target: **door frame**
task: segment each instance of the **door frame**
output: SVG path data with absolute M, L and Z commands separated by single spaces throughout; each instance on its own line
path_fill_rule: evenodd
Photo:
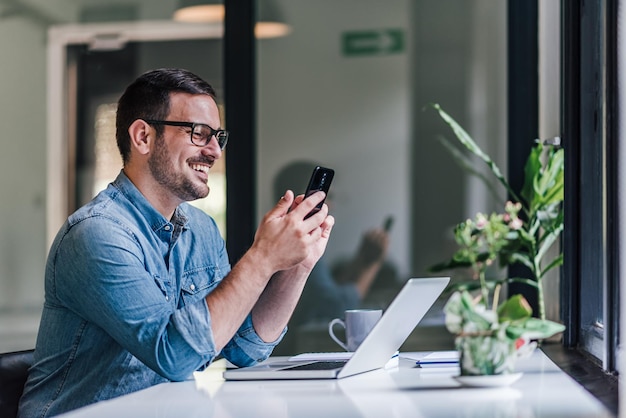
M 93 50 L 109 50 L 123 48 L 127 42 L 143 42 L 212 39 L 222 38 L 224 31 L 222 23 L 201 24 L 183 23 L 166 20 L 133 22 L 84 24 L 74 24 L 53 26 L 48 29 L 47 52 L 47 95 L 46 202 L 46 243 L 48 249 L 57 232 L 69 214 L 70 183 L 74 176 L 72 155 L 76 138 L 75 120 L 76 110 L 77 68 L 67 51 L 70 46 L 86 45 Z

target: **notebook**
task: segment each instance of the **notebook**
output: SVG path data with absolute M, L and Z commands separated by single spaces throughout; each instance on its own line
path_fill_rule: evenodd
M 450 279 L 445 276 L 435 278 L 413 278 L 408 280 L 396 296 L 372 330 L 353 354 L 347 359 L 333 361 L 321 360 L 297 361 L 269 361 L 250 367 L 231 369 L 226 370 L 222 376 L 227 380 L 259 380 L 282 379 L 333 379 L 342 378 L 384 367 L 395 354 L 446 287 Z

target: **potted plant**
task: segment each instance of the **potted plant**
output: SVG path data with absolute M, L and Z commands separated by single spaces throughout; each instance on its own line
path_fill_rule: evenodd
M 465 376 L 513 373 L 516 358 L 523 352 L 529 352 L 537 345 L 530 340 L 544 339 L 564 330 L 564 325 L 545 319 L 545 301 L 543 295 L 543 280 L 547 272 L 563 263 L 563 257 L 561 253 L 548 260 L 549 250 L 557 241 L 563 229 L 563 149 L 537 142 L 531 151 L 525 166 L 524 184 L 520 196 L 512 189 L 493 160 L 483 152 L 465 130 L 436 103 L 433 107 L 452 129 L 458 141 L 474 155 L 487 164 L 494 176 L 505 188 L 511 198 L 504 206 L 504 213 L 478 214 L 473 218 L 460 223 L 455 227 L 454 236 L 459 247 L 450 260 L 431 267 L 431 272 L 469 267 L 473 281 L 454 285 L 452 294 L 445 306 L 446 328 L 457 336 L 456 343 L 460 353 L 461 374 Z M 517 294 L 500 303 L 500 294 L 503 283 L 524 282 L 538 291 L 539 318 L 533 317 L 530 305 L 522 295 Z M 503 268 L 519 262 L 528 267 L 531 277 L 510 277 L 500 278 L 486 277 L 496 263 Z

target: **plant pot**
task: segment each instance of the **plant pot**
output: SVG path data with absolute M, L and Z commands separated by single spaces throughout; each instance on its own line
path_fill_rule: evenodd
M 515 342 L 497 334 L 485 335 L 475 335 L 465 334 L 456 338 L 456 343 L 459 354 L 461 376 L 477 376 L 509 374 L 515 372 L 515 365 L 518 355 Z

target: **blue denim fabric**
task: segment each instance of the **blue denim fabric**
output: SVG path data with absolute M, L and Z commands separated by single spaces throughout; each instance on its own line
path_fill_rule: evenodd
M 211 329 L 211 319 L 205 298 L 231 270 L 225 247 L 214 220 L 189 204 L 180 204 L 170 222 L 155 210 L 122 172 L 117 179 L 91 202 L 70 216 L 59 232 L 51 248 L 46 266 L 44 307 L 35 352 L 35 362 L 30 371 L 20 406 L 20 418 L 48 417 L 92 403 L 126 394 L 163 382 L 188 379 L 194 371 L 207 366 L 217 355 Z M 249 315 L 234 337 L 220 353 L 233 363 L 244 367 L 266 359 L 278 342 L 264 343 L 255 332 Z

